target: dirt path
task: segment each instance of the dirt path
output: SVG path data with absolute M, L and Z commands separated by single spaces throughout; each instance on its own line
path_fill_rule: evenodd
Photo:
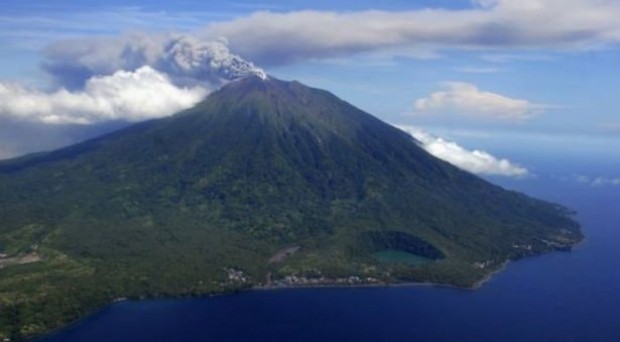
M 41 260 L 41 257 L 36 253 L 28 253 L 30 254 L 26 254 L 13 257 L 8 257 L 0 258 L 0 269 L 4 268 L 5 267 L 24 264 L 36 262 Z
M 283 262 L 286 258 L 296 253 L 300 248 L 299 246 L 292 246 L 294 247 L 290 247 L 284 248 L 276 252 L 268 261 L 269 264 L 274 264 Z
M 300 246 L 291 246 L 293 247 L 288 247 L 278 250 L 274 255 L 269 258 L 268 263 L 270 265 L 282 263 L 286 258 L 296 253 L 300 248 Z M 266 276 L 265 281 L 265 285 L 269 287 L 272 283 L 272 273 L 273 272 L 269 271 Z

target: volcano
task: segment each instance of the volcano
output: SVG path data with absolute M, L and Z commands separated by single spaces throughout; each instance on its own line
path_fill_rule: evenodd
M 139 123 L 107 135 L 52 152 L 0 162 L 0 336 L 30 335 L 59 326 L 116 299 L 207 294 L 258 286 L 427 282 L 472 287 L 509 260 L 569 247 L 583 239 L 579 228 L 567 208 L 504 189 L 430 155 L 408 134 L 352 106 L 328 92 L 293 82 L 251 76 L 228 84 L 192 108 L 166 118 Z

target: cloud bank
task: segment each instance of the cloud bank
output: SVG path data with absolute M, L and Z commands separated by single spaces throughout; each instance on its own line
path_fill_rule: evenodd
M 600 176 L 594 177 L 583 175 L 574 175 L 573 177 L 577 182 L 595 187 L 606 186 L 620 186 L 620 178 L 613 178 Z
M 490 92 L 482 91 L 472 84 L 460 82 L 445 82 L 443 90 L 430 94 L 428 97 L 419 99 L 415 101 L 415 109 L 417 114 L 437 113 L 442 114 L 449 113 L 461 115 L 466 115 L 485 119 L 515 121 L 524 121 L 540 113 L 549 106 L 541 104 L 537 104 L 523 99 L 516 99 Z
M 54 83 L 46 90 L 31 89 L 18 85 L 0 81 L 0 120 L 19 120 L 59 125 L 65 123 L 93 124 L 115 120 L 135 121 L 164 115 L 193 104 L 215 87 L 234 79 L 249 75 L 266 77 L 265 72 L 248 60 L 269 66 L 326 58 L 330 59 L 368 53 L 391 57 L 397 55 L 440 56 L 440 52 L 454 50 L 480 50 L 487 54 L 489 61 L 506 61 L 521 57 L 520 53 L 541 56 L 537 49 L 557 51 L 602 48 L 620 43 L 620 1 L 609 0 L 472 0 L 473 7 L 466 9 L 421 9 L 403 12 L 371 11 L 330 12 L 326 11 L 258 12 L 236 19 L 212 22 L 199 30 L 186 33 L 134 32 L 112 37 L 91 36 L 118 30 L 106 31 L 110 15 L 95 24 L 100 31 L 84 31 L 83 25 L 73 26 L 67 18 L 51 23 L 40 18 L 28 18 L 23 27 L 34 29 L 10 33 L 11 39 L 27 43 L 33 39 L 28 33 L 48 37 L 67 37 L 66 32 L 91 34 L 86 38 L 57 41 L 46 49 L 42 67 Z M 479 90 L 472 85 L 453 84 L 421 101 L 420 108 L 426 111 L 465 108 L 487 117 L 524 120 L 545 109 L 540 105 Z M 135 24 L 136 13 L 133 9 L 121 26 L 126 27 Z M 493 68 L 467 68 L 464 72 L 495 72 Z M 10 26 L 21 19 L 5 17 L 3 23 Z M 167 15 L 159 13 L 156 21 L 148 19 L 143 22 L 161 22 Z M 199 27 L 201 20 L 195 20 L 188 28 Z M 114 12 L 114 18 L 124 15 Z
M 83 90 L 74 92 L 62 89 L 49 93 L 25 88 L 15 84 L 0 83 L 0 113 L 6 116 L 29 121 L 37 121 L 48 124 L 89 124 L 105 121 L 123 120 L 128 121 L 137 121 L 169 115 L 177 111 L 191 106 L 201 100 L 208 91 L 202 87 L 185 88 L 174 86 L 166 75 L 147 66 L 144 66 L 132 72 L 126 71 L 117 71 L 111 75 L 90 78 L 86 83 Z
M 165 76 L 173 87 L 166 88 L 171 93 L 159 92 L 156 97 L 175 97 L 180 93 L 198 88 L 211 89 L 231 80 L 248 75 L 266 77 L 265 72 L 244 58 L 269 66 L 315 59 L 345 57 L 362 53 L 433 55 L 447 49 L 467 50 L 480 49 L 490 52 L 513 50 L 526 51 L 539 48 L 562 50 L 598 47 L 620 43 L 620 2 L 609 0 L 476 0 L 470 9 L 423 9 L 401 12 L 375 11 L 329 12 L 325 11 L 257 12 L 237 19 L 210 23 L 201 30 L 183 34 L 134 32 L 114 37 L 92 37 L 58 41 L 46 49 L 42 67 L 50 75 L 54 85 L 51 92 L 33 92 L 4 84 L 3 94 L 16 93 L 23 102 L 30 95 L 47 103 L 46 108 L 71 112 L 86 111 L 84 117 L 42 110 L 14 111 L 16 104 L 4 105 L 0 116 L 24 117 L 33 120 L 39 115 L 41 122 L 89 122 L 122 116 L 121 110 L 135 107 L 120 103 L 116 95 L 112 105 L 101 104 L 102 100 L 84 100 L 93 97 L 85 87 L 105 77 L 113 77 L 118 72 L 136 73 L 139 68 L 148 67 Z M 419 101 L 417 110 L 430 111 L 452 107 L 467 110 L 489 117 L 525 119 L 543 109 L 539 105 L 479 90 L 472 85 L 452 83 L 445 89 Z M 152 111 L 141 114 L 129 109 L 128 120 L 160 116 Z M 100 109 L 99 119 L 95 118 L 96 107 Z M 117 112 L 111 113 L 109 107 L 119 108 Z
M 475 174 L 515 177 L 522 177 L 529 174 L 528 170 L 505 159 L 498 158 L 484 151 L 476 150 L 471 151 L 464 148 L 453 142 L 442 139 L 420 129 L 412 126 L 403 126 L 399 125 L 397 127 L 412 135 L 420 144 L 424 149 L 436 157 L 444 160 L 460 168 Z
M 443 50 L 448 49 L 484 49 L 499 50 L 544 48 L 560 50 L 597 48 L 620 42 L 620 2 L 611 0 L 476 0 L 474 8 L 457 10 L 437 9 L 423 9 L 405 12 L 371 11 L 344 12 L 302 11 L 284 13 L 260 12 L 235 20 L 211 24 L 202 33 L 210 38 L 226 37 L 234 51 L 263 65 L 275 65 L 311 59 L 347 56 L 351 54 L 391 50 L 397 53 L 405 53 L 409 49 Z
M 211 89 L 229 81 L 251 75 L 266 78 L 265 71 L 229 51 L 225 40 L 205 41 L 186 35 L 164 34 L 154 35 L 134 33 L 113 37 L 67 40 L 55 43 L 47 49 L 43 68 L 51 76 L 55 86 L 51 91 L 29 89 L 14 83 L 0 82 L 0 117 L 8 117 L 48 124 L 91 124 L 104 121 L 122 120 L 132 122 L 169 115 L 193 105 L 206 96 Z

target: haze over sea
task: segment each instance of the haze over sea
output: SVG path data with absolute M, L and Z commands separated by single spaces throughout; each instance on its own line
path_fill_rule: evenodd
M 582 148 L 577 140 L 574 146 L 566 145 L 535 149 L 497 148 L 491 152 L 502 153 L 527 165 L 536 176 L 518 180 L 493 179 L 503 185 L 542 198 L 561 203 L 577 211 L 587 240 L 571 253 L 554 253 L 513 262 L 481 288 L 473 291 L 442 287 L 420 286 L 403 286 L 356 288 L 323 288 L 253 291 L 214 297 L 120 302 L 109 306 L 80 322 L 40 340 L 45 342 L 62 341 L 178 341 L 221 340 L 362 341 L 378 340 L 401 341 L 422 340 L 469 341 L 617 341 L 620 331 L 620 274 L 617 270 L 620 250 L 617 246 L 620 239 L 620 185 L 615 185 L 612 177 L 620 168 L 620 154 L 611 154 L 609 142 Z

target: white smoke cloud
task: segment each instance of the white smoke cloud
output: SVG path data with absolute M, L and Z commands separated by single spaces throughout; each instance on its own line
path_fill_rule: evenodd
M 529 0 L 525 1 L 503 0 L 472 0 L 473 7 L 469 9 L 424 9 L 402 12 L 372 11 L 345 12 L 297 11 L 284 13 L 258 12 L 238 19 L 210 23 L 202 31 L 190 33 L 127 33 L 118 37 L 90 37 L 56 42 L 47 49 L 43 67 L 53 78 L 56 89 L 47 98 L 69 97 L 62 91 L 75 95 L 80 94 L 91 80 L 113 75 L 120 71 L 133 73 L 145 65 L 166 76 L 172 84 L 178 88 L 216 87 L 231 80 L 250 75 L 266 78 L 265 72 L 240 56 L 268 65 L 279 64 L 311 59 L 345 57 L 360 53 L 373 52 L 396 54 L 403 51 L 429 54 L 442 49 L 461 49 L 482 48 L 489 52 L 541 47 L 554 49 L 585 48 L 620 42 L 620 25 L 616 18 L 620 15 L 620 2 L 609 0 Z M 540 105 L 481 91 L 470 85 L 452 84 L 452 88 L 433 94 L 437 99 L 420 99 L 419 108 L 425 110 L 460 106 L 487 117 L 498 117 L 524 120 L 545 109 Z M 25 99 L 24 93 L 44 97 L 45 92 L 34 92 L 4 85 L 4 92 L 15 92 Z M 47 111 L 41 121 L 50 122 L 66 120 L 67 115 L 57 119 Z M 29 115 L 20 112 L 8 115 L 31 118 L 36 111 L 31 110 Z M 68 106 L 70 101 L 64 101 L 66 107 L 56 106 L 75 113 Z M 98 116 L 105 117 L 109 110 Z
M 529 174 L 528 170 L 505 159 L 498 158 L 484 151 L 476 150 L 471 151 L 464 148 L 455 143 L 435 136 L 416 127 L 398 125 L 397 127 L 412 135 L 416 139 L 420 142 L 421 146 L 428 152 L 436 157 L 444 160 L 460 168 L 475 174 L 504 176 L 513 177 L 522 177 Z
M 250 75 L 254 75 L 264 79 L 267 77 L 264 71 L 238 56 L 231 53 L 226 45 L 226 41 L 221 39 L 213 42 L 200 42 L 196 39 L 189 36 L 183 36 L 167 43 L 163 58 L 160 58 L 156 64 L 170 75 L 179 75 L 199 80 L 207 80 L 219 77 L 228 80 L 232 80 L 244 77 Z
M 47 92 L 23 87 L 19 84 L 0 82 L 0 117 L 5 117 L 49 124 L 90 124 L 106 121 L 137 121 L 169 115 L 193 105 L 206 96 L 209 90 L 229 81 L 251 75 L 266 78 L 265 71 L 229 51 L 225 40 L 205 41 L 187 35 L 131 33 L 117 37 L 94 38 L 59 41 L 48 48 L 43 68 L 52 76 L 57 88 Z
M 620 2 L 613 0 L 471 0 L 474 5 L 471 9 L 422 9 L 404 12 L 370 11 L 326 12 L 322 11 L 258 12 L 238 19 L 211 23 L 201 31 L 186 34 L 166 33 L 128 33 L 118 37 L 76 39 L 59 41 L 47 49 L 43 66 L 55 82 L 53 91 L 32 90 L 18 85 L 0 82 L 0 117 L 50 123 L 90 123 L 108 120 L 138 120 L 165 115 L 196 102 L 212 88 L 233 79 L 249 75 L 266 77 L 265 72 L 240 56 L 265 65 L 273 65 L 313 59 L 345 57 L 366 52 L 390 55 L 414 51 L 428 55 L 446 49 L 466 50 L 479 49 L 491 54 L 488 60 L 513 60 L 520 52 L 540 49 L 562 51 L 603 47 L 620 43 Z M 444 89 L 445 96 L 438 102 L 423 102 L 420 107 L 437 109 L 460 105 L 485 117 L 524 120 L 544 110 L 545 106 L 464 86 L 459 94 L 452 89 Z M 35 18 L 28 18 L 23 25 L 36 26 Z M 457 96 L 465 93 L 472 96 L 466 101 Z M 54 24 L 37 33 L 53 31 Z M 153 78 L 150 83 L 138 81 L 149 76 Z M 125 76 L 126 86 L 116 83 Z M 77 30 L 84 28 L 81 22 Z
M 471 0 L 471 8 L 440 8 L 432 2 L 427 2 L 427 8 L 396 12 L 372 10 L 364 11 L 296 11 L 284 12 L 286 6 L 281 8 L 259 4 L 245 10 L 271 9 L 276 11 L 261 11 L 231 20 L 213 21 L 219 14 L 212 12 L 165 11 L 155 12 L 138 7 L 109 8 L 93 12 L 88 11 L 48 13 L 43 17 L 39 15 L 3 16 L 0 21 L 0 28 L 6 28 L 0 35 L 0 41 L 19 47 L 26 46 L 38 49 L 51 39 L 84 34 L 91 35 L 121 31 L 134 27 L 150 28 L 160 31 L 167 28 L 195 29 L 204 22 L 210 23 L 195 36 L 209 40 L 227 37 L 234 52 L 263 66 L 296 61 L 328 57 L 342 57 L 361 52 L 383 52 L 404 49 L 408 51 L 419 48 L 435 51 L 480 49 L 502 51 L 521 50 L 530 52 L 536 49 L 563 51 L 567 49 L 584 49 L 605 47 L 620 43 L 620 3 L 616 0 Z
M 550 106 L 534 103 L 521 99 L 516 99 L 490 92 L 482 91 L 472 84 L 460 82 L 446 82 L 444 85 L 444 90 L 433 93 L 427 97 L 416 100 L 415 105 L 415 109 L 417 113 L 453 113 L 489 119 L 512 120 L 521 121 L 526 120 L 540 113 Z
M 82 87 L 91 77 L 111 74 L 119 70 L 133 71 L 144 66 L 148 66 L 167 75 L 176 85 L 193 86 L 198 84 L 216 86 L 231 80 L 251 75 L 266 78 L 265 72 L 253 64 L 230 52 L 224 39 L 212 40 L 199 39 L 190 35 L 168 34 L 129 33 L 118 37 L 112 37 L 65 40 L 54 43 L 46 51 L 46 59 L 43 64 L 44 68 L 54 79 L 58 85 L 74 89 Z
M 87 81 L 83 90 L 73 91 L 62 89 L 49 93 L 28 89 L 16 84 L 0 83 L 0 115 L 30 121 L 42 122 L 49 124 L 90 124 L 99 122 L 116 120 L 135 121 L 165 116 L 193 105 L 205 97 L 208 92 L 206 88 L 200 86 L 192 87 L 178 87 L 172 83 L 166 75 L 148 66 L 144 66 L 132 72 L 128 71 L 118 71 L 108 76 L 92 77 Z

